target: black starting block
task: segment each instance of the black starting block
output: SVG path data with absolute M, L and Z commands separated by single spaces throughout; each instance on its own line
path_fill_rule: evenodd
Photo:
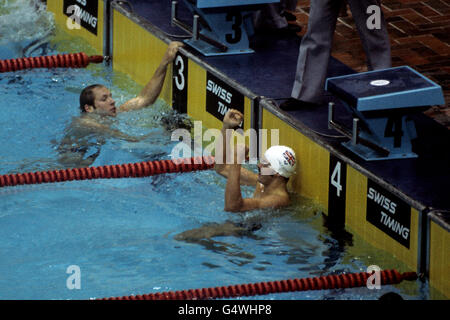
M 340 99 L 353 116 L 353 125 L 351 129 L 335 122 L 333 118 L 333 103 L 329 104 L 328 126 L 335 129 L 348 136 L 352 140 L 342 144 L 347 148 L 367 161 L 378 160 L 408 158 L 418 157 L 412 150 L 411 140 L 417 137 L 414 121 L 410 117 L 411 113 L 423 111 L 433 105 L 441 105 L 445 103 L 441 87 L 408 66 L 399 67 L 329 78 L 326 81 L 326 89 Z
M 184 1 L 193 15 L 193 23 L 191 28 L 177 19 L 177 9 L 178 1 L 172 1 L 172 7 L 171 24 L 181 28 L 188 33 L 192 34 L 192 38 L 184 41 L 189 45 L 197 50 L 205 56 L 227 55 L 234 54 L 245 54 L 255 52 L 249 46 L 249 38 L 254 32 L 252 15 L 254 11 L 258 9 L 258 5 L 269 3 L 277 3 L 281 1 L 277 0 L 184 0 Z

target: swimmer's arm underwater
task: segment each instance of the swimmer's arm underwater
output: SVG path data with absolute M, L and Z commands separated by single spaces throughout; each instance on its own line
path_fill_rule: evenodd
M 162 89 L 167 71 L 167 67 L 174 60 L 175 56 L 178 51 L 179 47 L 183 46 L 183 43 L 174 41 L 169 44 L 169 45 L 163 58 L 159 66 L 155 72 L 150 80 L 142 90 L 138 96 L 124 103 L 119 109 L 120 112 L 124 112 L 132 110 L 142 109 L 154 103 L 158 97 Z
M 131 136 L 120 131 L 116 129 L 111 128 L 105 124 L 101 124 L 94 120 L 87 117 L 83 117 L 79 120 L 79 124 L 80 124 L 86 128 L 111 137 L 120 139 L 125 140 L 129 142 L 137 142 L 141 140 L 139 138 Z

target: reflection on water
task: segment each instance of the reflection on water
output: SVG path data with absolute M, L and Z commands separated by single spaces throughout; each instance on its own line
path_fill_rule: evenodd
M 88 167 L 93 163 L 100 154 L 101 146 L 105 144 L 106 140 L 106 134 L 103 134 L 100 130 L 96 130 L 92 127 L 87 126 L 82 124 L 79 117 L 74 117 L 71 123 L 64 131 L 64 136 L 59 144 L 55 147 L 58 153 L 58 162 L 65 168 L 69 168 Z M 108 124 L 101 124 L 110 126 L 111 124 L 109 119 L 98 119 L 103 122 L 108 121 Z
M 226 257 L 229 262 L 239 266 L 245 266 L 252 262 L 255 270 L 263 271 L 270 266 L 274 256 L 281 258 L 287 265 L 298 265 L 299 272 L 308 276 L 319 276 L 347 271 L 346 267 L 341 265 L 342 258 L 346 253 L 346 248 L 353 245 L 352 235 L 340 227 L 328 226 L 325 217 L 318 206 L 309 200 L 293 195 L 293 201 L 289 207 L 275 210 L 267 209 L 233 215 L 230 220 L 219 223 L 206 223 L 197 228 L 186 230 L 175 235 L 173 239 L 192 244 L 197 244 L 210 251 Z M 202 264 L 216 269 L 216 264 L 211 260 Z
M 322 212 L 321 208 L 310 200 L 293 195 L 293 204 L 287 208 L 275 210 L 259 210 L 247 213 L 227 215 L 228 220 L 221 222 L 205 223 L 196 228 L 185 230 L 173 236 L 181 243 L 176 247 L 193 250 L 184 246 L 197 245 L 211 254 L 202 254 L 200 259 L 196 259 L 199 265 L 214 270 L 218 269 L 224 272 L 246 275 L 251 274 L 252 282 L 279 280 L 296 278 L 317 277 L 336 274 L 366 272 L 369 265 L 379 265 L 381 269 L 397 268 L 400 272 L 407 271 L 401 264 L 395 267 L 395 259 L 379 251 L 355 236 L 340 225 L 333 225 Z M 322 299 L 326 300 L 349 299 L 377 299 L 389 292 L 401 293 L 404 299 L 427 299 L 426 284 L 405 281 L 395 286 L 383 286 L 378 290 L 369 290 L 365 286 L 358 288 L 325 290 L 313 292 L 305 292 L 299 299 Z M 274 299 L 284 299 L 278 295 Z
M 253 233 L 262 226 L 258 224 L 238 223 L 230 221 L 226 221 L 223 223 L 207 223 L 198 228 L 185 231 L 174 236 L 174 240 L 198 244 L 202 246 L 207 250 L 227 256 L 230 262 L 242 266 L 246 264 L 251 260 L 255 258 L 254 254 L 245 251 L 235 243 L 229 243 L 222 241 L 215 240 L 212 238 L 223 237 L 236 237 L 238 238 L 247 237 L 254 240 L 260 240 L 265 239 Z M 207 266 L 215 266 L 211 263 L 202 263 Z M 234 259 L 239 258 L 244 259 L 245 260 Z

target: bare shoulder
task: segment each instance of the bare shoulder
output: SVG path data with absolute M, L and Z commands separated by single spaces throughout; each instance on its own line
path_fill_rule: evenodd
M 272 209 L 285 207 L 290 204 L 290 199 L 288 194 L 271 194 L 265 195 L 262 193 L 260 197 L 252 198 L 247 198 L 243 199 L 242 204 L 236 211 L 249 211 L 257 209 L 265 209 L 272 208 Z
M 106 129 L 109 127 L 104 124 L 99 123 L 97 120 L 91 117 L 87 116 L 82 116 L 74 120 L 74 125 L 81 127 L 95 129 Z
M 93 119 L 89 117 L 83 117 L 83 116 L 78 118 L 73 122 L 77 125 L 84 125 L 91 126 L 98 125 L 98 123 Z

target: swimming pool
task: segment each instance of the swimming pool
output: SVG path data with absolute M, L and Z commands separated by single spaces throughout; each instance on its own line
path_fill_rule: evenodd
M 308 199 L 294 197 L 293 206 L 280 210 L 268 210 L 239 215 L 223 211 L 225 180 L 212 171 L 162 175 L 144 178 L 82 181 L 0 188 L 0 256 L 0 299 L 88 299 L 276 280 L 365 271 L 369 265 L 396 264 L 393 258 L 345 232 L 332 232 L 325 227 L 320 208 Z M 79 115 L 78 94 L 85 85 L 99 82 L 111 88 L 118 106 L 138 92 L 139 87 L 128 78 L 97 65 L 84 69 L 34 70 L 0 74 L 0 134 L 3 143 L 0 153 L 0 174 L 64 168 L 58 160 L 58 147 L 73 119 Z M 169 107 L 160 100 L 154 107 L 122 114 L 111 120 L 111 126 L 141 139 L 138 143 L 112 138 L 90 137 L 91 146 L 97 145 L 100 151 L 92 166 L 167 159 L 176 142 L 170 141 L 170 132 L 161 123 L 161 117 L 171 113 Z M 384 293 L 392 291 L 398 292 L 406 299 L 428 299 L 425 282 L 404 282 L 395 286 L 386 286 L 379 290 L 360 288 L 277 294 L 253 297 L 259 299 L 376 299 Z M 229 220 L 259 222 L 262 228 L 243 236 L 218 237 L 194 242 L 178 241 L 173 237 L 184 231 Z M 12 39 L 0 45 L 0 59 L 17 57 L 33 38 L 14 43 Z M 61 41 L 47 45 L 48 54 L 69 48 L 75 52 L 87 49 L 84 44 Z M 81 273 L 81 289 L 68 289 L 69 266 L 78 266 Z M 244 188 L 245 196 L 251 195 L 253 188 Z

